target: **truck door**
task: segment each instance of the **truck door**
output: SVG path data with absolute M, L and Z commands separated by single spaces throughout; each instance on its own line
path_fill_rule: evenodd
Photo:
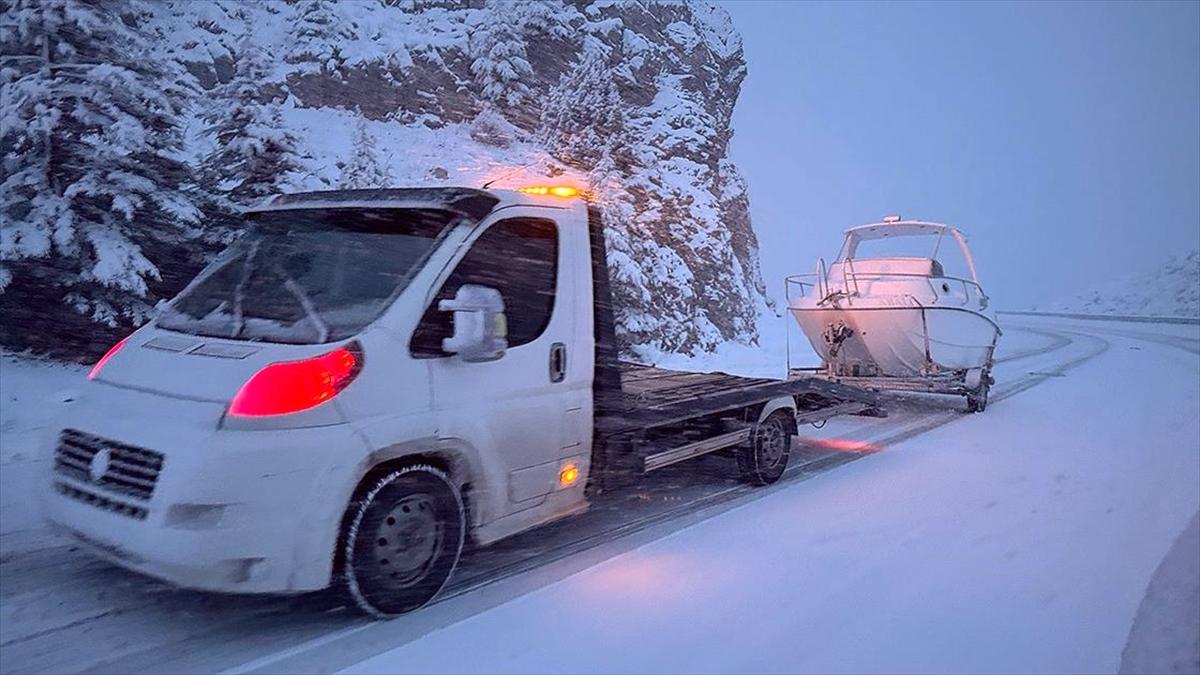
M 507 209 L 512 215 L 489 224 L 467 241 L 466 249 L 431 300 L 412 338 L 413 355 L 430 359 L 434 413 L 441 438 L 471 444 L 487 464 L 499 464 L 504 477 L 490 486 L 506 489 L 506 495 L 479 495 L 476 499 L 489 501 L 492 518 L 536 506 L 556 487 L 562 459 L 581 452 L 584 425 L 590 425 L 590 415 L 585 419 L 590 382 L 573 361 L 582 361 L 575 352 L 575 276 L 568 262 L 568 234 L 555 219 L 546 217 L 547 209 Z M 441 340 L 452 333 L 452 313 L 437 310 L 439 300 L 452 298 L 462 284 L 476 284 L 499 289 L 506 309 L 508 350 L 494 361 L 469 362 L 441 351 Z

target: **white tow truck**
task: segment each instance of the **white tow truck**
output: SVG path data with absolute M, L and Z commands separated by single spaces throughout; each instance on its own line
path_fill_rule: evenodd
M 618 361 L 601 211 L 570 188 L 559 186 L 508 191 L 461 188 L 422 188 L 315 192 L 278 196 L 245 214 L 247 231 L 143 327 L 113 347 L 96 365 L 79 397 L 47 433 L 47 517 L 79 543 L 120 565 L 187 587 L 228 592 L 295 593 L 341 585 L 364 612 L 381 617 L 408 612 L 430 601 L 449 580 L 468 536 L 481 545 L 587 509 L 590 494 L 618 488 L 631 477 L 718 450 L 733 449 L 741 477 L 768 485 L 783 475 L 797 425 L 843 414 L 881 414 L 871 393 L 814 378 L 777 380 L 669 371 Z

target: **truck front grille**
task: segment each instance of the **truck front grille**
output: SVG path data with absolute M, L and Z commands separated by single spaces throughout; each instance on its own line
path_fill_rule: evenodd
M 100 489 L 143 501 L 150 500 L 163 464 L 163 454 L 154 451 L 113 441 L 71 429 L 62 431 L 55 455 L 55 471 L 59 474 Z
M 55 481 L 55 490 L 63 495 L 83 502 L 102 509 L 143 521 L 148 516 L 147 508 L 121 502 L 90 491 L 80 489 L 63 482 Z

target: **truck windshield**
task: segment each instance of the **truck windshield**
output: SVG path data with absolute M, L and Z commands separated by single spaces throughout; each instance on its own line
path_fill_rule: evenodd
M 252 213 L 247 216 L 249 230 L 198 275 L 179 295 L 166 305 L 155 321 L 160 328 L 198 335 L 279 343 L 314 344 L 346 339 L 359 332 L 379 316 L 395 296 L 404 289 L 457 216 L 447 211 L 421 209 L 381 209 L 327 208 Z

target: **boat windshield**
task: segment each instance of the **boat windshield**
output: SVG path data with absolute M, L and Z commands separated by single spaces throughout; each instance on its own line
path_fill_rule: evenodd
M 937 232 L 915 232 L 901 229 L 894 235 L 875 232 L 869 237 L 848 236 L 838 261 L 851 260 L 884 259 L 931 260 L 937 262 L 933 268 L 935 275 L 972 280 L 973 276 L 965 254 L 957 239 L 951 231 Z
M 870 258 L 895 258 L 899 257 L 932 259 L 938 257 L 942 246 L 957 247 L 952 238 L 939 235 L 922 234 L 915 235 L 887 236 L 869 239 L 857 239 L 852 251 L 849 243 L 845 257 L 857 259 Z

